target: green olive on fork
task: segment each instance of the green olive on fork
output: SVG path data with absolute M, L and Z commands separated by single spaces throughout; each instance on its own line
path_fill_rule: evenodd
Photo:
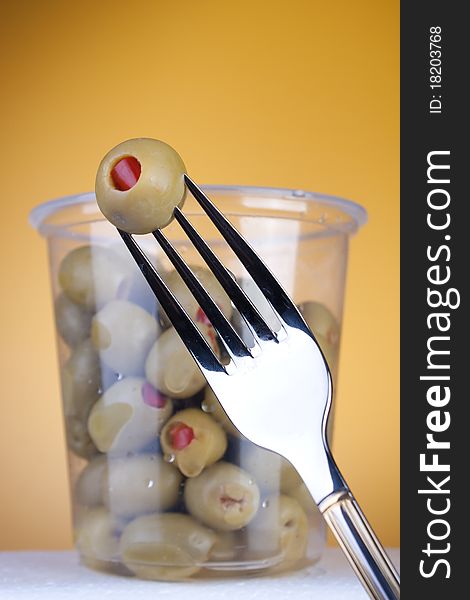
M 169 145 L 161 141 L 148 138 L 135 138 L 121 143 L 108 152 L 101 162 L 97 173 L 95 189 L 97 202 L 100 209 L 108 220 L 119 229 L 130 233 L 145 234 L 168 225 L 173 218 L 173 211 L 176 206 L 182 207 L 186 191 L 184 179 L 186 168 L 179 154 Z

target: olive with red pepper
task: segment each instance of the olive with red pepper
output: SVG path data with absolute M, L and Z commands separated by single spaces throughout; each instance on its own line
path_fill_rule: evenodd
M 223 429 L 210 416 L 198 409 L 188 408 L 174 414 L 166 423 L 161 431 L 160 440 L 163 451 L 169 456 L 174 457 L 174 461 L 181 472 L 187 477 L 197 477 L 205 467 L 211 465 L 222 457 L 227 447 L 227 436 Z
M 136 234 L 145 234 L 168 225 L 173 218 L 174 207 L 183 207 L 186 190 L 184 179 L 186 168 L 179 154 L 170 146 L 162 141 L 148 138 L 135 138 L 121 143 L 108 152 L 99 165 L 95 187 L 97 203 L 104 216 L 119 229 Z

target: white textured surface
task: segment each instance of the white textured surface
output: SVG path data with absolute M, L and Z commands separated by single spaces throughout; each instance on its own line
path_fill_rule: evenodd
M 58 599 L 103 600 L 162 600 L 222 600 L 227 596 L 249 600 L 311 600 L 316 598 L 320 600 L 366 600 L 366 595 L 339 550 L 329 548 L 318 565 L 295 574 L 278 577 L 262 577 L 250 579 L 234 579 L 221 581 L 178 583 L 148 582 L 131 578 L 108 575 L 93 571 L 79 564 L 77 554 L 73 552 L 14 552 L 0 553 L 0 600 L 54 600 Z M 394 562 L 398 564 L 399 550 L 391 550 L 390 554 Z

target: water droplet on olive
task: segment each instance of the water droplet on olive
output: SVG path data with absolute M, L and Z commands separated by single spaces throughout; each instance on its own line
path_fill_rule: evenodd
M 163 458 L 165 461 L 166 462 L 171 464 L 172 463 L 175 461 L 176 457 L 174 454 L 170 453 L 171 454 L 164 454 Z

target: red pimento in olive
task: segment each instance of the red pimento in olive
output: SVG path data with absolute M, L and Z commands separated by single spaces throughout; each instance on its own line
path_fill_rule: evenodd
M 118 161 L 111 170 L 111 178 L 116 189 L 120 191 L 125 191 L 131 189 L 136 184 L 140 177 L 141 173 L 141 165 L 135 157 L 131 156 L 127 156 Z
M 163 408 L 166 404 L 167 398 L 163 395 L 147 381 L 142 387 L 142 397 L 145 404 L 154 408 Z
M 196 314 L 196 321 L 211 326 L 211 323 L 204 311 L 199 307 Z
M 196 313 L 196 321 L 204 324 L 208 326 L 207 334 L 211 342 L 213 347 L 216 348 L 216 338 L 214 329 L 212 326 L 211 322 L 200 306 Z
M 169 429 L 168 433 L 173 449 L 177 450 L 181 450 L 187 447 L 192 441 L 195 437 L 193 429 L 185 424 L 180 422 L 176 422 Z
M 213 348 L 216 349 L 217 345 L 216 337 L 214 329 L 211 327 L 210 327 L 207 333 L 208 333 L 208 337 L 210 338 L 212 345 Z

